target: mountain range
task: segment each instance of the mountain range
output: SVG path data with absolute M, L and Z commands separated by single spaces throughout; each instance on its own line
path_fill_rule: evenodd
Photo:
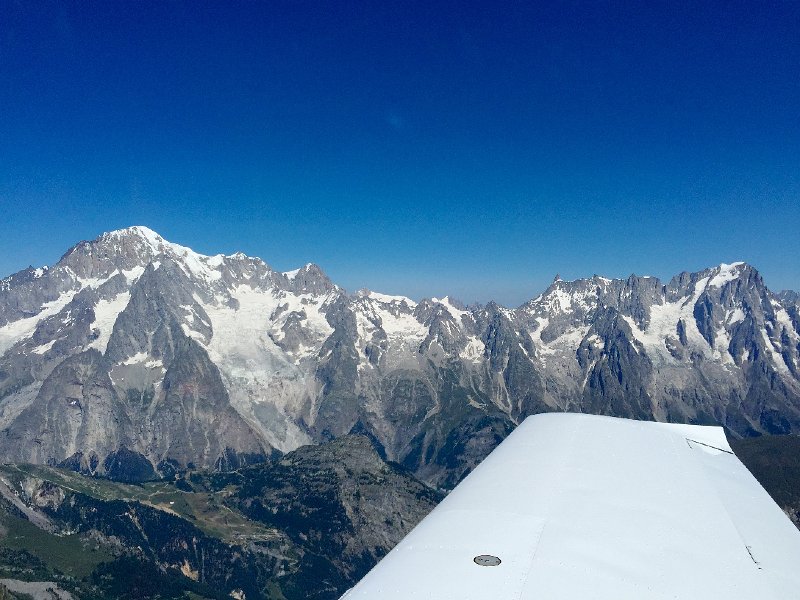
M 0 453 L 7 462 L 52 465 L 130 482 L 167 477 L 188 469 L 230 470 L 276 458 L 300 447 L 359 433 L 369 437 L 383 458 L 400 464 L 424 482 L 449 490 L 527 415 L 547 411 L 576 411 L 641 419 L 723 425 L 733 438 L 800 431 L 800 296 L 795 292 L 771 292 L 756 269 L 745 263 L 724 264 L 694 273 L 683 272 L 665 283 L 654 277 L 556 279 L 541 295 L 514 309 L 490 304 L 467 307 L 450 298 L 414 300 L 365 290 L 349 294 L 312 263 L 291 272 L 278 272 L 263 261 L 243 254 L 204 256 L 137 225 L 76 244 L 52 267 L 30 268 L 0 280 Z

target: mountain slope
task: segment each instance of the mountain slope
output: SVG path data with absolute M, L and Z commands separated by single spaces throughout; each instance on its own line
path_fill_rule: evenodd
M 452 487 L 524 417 L 537 412 L 570 410 L 644 419 L 723 424 L 735 437 L 800 430 L 800 323 L 796 293 L 772 294 L 755 268 L 741 262 L 677 276 L 665 284 L 654 278 L 555 280 L 544 293 L 515 310 L 492 304 L 467 308 L 449 298 L 420 300 L 366 291 L 348 295 L 313 264 L 284 274 L 244 254 L 204 256 L 167 241 L 145 227 L 131 227 L 74 246 L 54 267 L 26 270 L 0 281 L 0 453 L 9 460 L 64 465 L 89 473 L 156 473 L 167 476 L 183 468 L 231 469 L 354 431 L 370 434 L 387 456 L 436 486 Z
M 224 474 L 197 472 L 171 482 L 153 482 L 138 486 L 120 484 L 47 467 L 6 464 L 0 468 L 0 576 L 16 581 L 50 581 L 81 598 L 272 598 L 283 600 L 337 598 L 360 578 L 431 510 L 442 497 L 396 465 L 384 462 L 366 437 L 353 435 L 323 445 L 303 447 L 274 463 L 257 465 Z

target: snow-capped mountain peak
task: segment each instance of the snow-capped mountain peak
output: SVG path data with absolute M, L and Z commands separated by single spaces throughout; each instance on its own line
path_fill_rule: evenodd
M 715 287 L 721 287 L 726 283 L 734 280 L 739 277 L 742 272 L 748 268 L 748 265 L 744 262 L 733 262 L 735 263 L 727 264 L 723 263 L 715 269 L 716 272 L 713 277 L 709 280 L 708 285 Z
M 696 273 L 681 273 L 665 284 L 652 277 L 556 279 L 541 295 L 514 310 L 496 304 L 468 308 L 448 296 L 418 301 L 364 289 L 350 296 L 312 262 L 284 274 L 242 253 L 208 256 L 167 240 L 144 226 L 114 231 L 73 247 L 51 268 L 27 269 L 0 282 L 0 429 L 0 449 L 15 460 L 69 464 L 102 473 L 104 460 L 124 446 L 161 470 L 168 464 L 234 467 L 270 453 L 359 430 L 375 436 L 388 455 L 430 481 L 444 486 L 457 479 L 523 416 L 543 410 L 572 410 L 648 419 L 719 422 L 738 434 L 800 431 L 800 304 L 795 293 L 771 294 L 755 269 L 745 263 L 724 264 Z

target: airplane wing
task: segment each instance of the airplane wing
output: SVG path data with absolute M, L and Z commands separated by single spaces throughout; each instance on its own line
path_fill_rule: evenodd
M 800 598 L 800 533 L 733 453 L 721 428 L 649 422 L 576 414 L 546 414 L 529 417 L 367 575 L 341 598 L 384 600 L 634 600 L 781 599 Z

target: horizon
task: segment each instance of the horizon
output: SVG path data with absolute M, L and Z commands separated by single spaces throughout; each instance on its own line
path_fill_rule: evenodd
M 332 276 L 322 263 L 312 261 L 286 270 L 277 268 L 263 257 L 249 255 L 238 250 L 228 253 L 206 253 L 198 252 L 190 246 L 179 241 L 170 240 L 146 225 L 132 225 L 121 229 L 102 232 L 91 238 L 76 241 L 63 252 L 59 260 L 68 254 L 72 249 L 81 244 L 94 242 L 106 235 L 138 229 L 143 235 L 154 234 L 165 242 L 188 250 L 208 258 L 216 256 L 231 257 L 241 253 L 250 258 L 261 260 L 274 271 L 286 274 L 297 271 L 306 266 L 316 265 L 336 285 L 343 289 L 348 295 L 357 295 L 363 291 L 407 298 L 415 302 L 420 302 L 427 299 L 435 301 L 449 300 L 468 308 L 485 305 L 493 302 L 505 308 L 517 308 L 539 297 L 557 281 L 562 281 L 567 283 L 599 277 L 621 281 L 633 277 L 658 279 L 662 285 L 667 285 L 672 278 L 684 272 L 694 273 L 699 271 L 743 265 L 751 267 L 764 277 L 760 269 L 755 265 L 746 261 L 723 262 L 715 265 L 708 265 L 695 271 L 684 270 L 664 276 L 632 273 L 624 276 L 607 277 L 604 273 L 596 273 L 570 278 L 563 278 L 560 273 L 556 273 L 549 284 L 543 289 L 515 304 L 507 304 L 490 297 L 485 300 L 468 301 L 451 293 L 427 296 L 412 296 L 401 291 L 389 293 L 385 290 L 366 287 L 354 288 L 343 285 Z M 13 273 L 5 274 L 0 273 L 0 281 L 26 269 L 52 268 L 58 261 L 52 263 L 39 265 L 30 265 Z M 800 291 L 789 289 L 773 289 L 765 278 L 765 286 L 776 294 L 785 291 Z
M 6 276 L 30 266 L 51 265 L 77 241 L 138 222 L 202 254 L 245 252 L 284 272 L 313 261 L 346 290 L 369 289 L 416 298 L 451 296 L 470 304 L 491 301 L 516 307 L 545 289 L 556 273 L 569 280 L 598 274 L 618 279 L 637 272 L 662 279 L 737 260 L 756 266 L 772 290 L 800 290 L 800 261 L 796 260 L 800 226 L 800 44 L 800 3 L 709 2 L 697 7 L 655 2 L 639 7 L 562 3 L 510 6 L 493 3 L 343 3 L 323 9 L 312 3 L 143 2 L 132 5 L 18 3 L 4 0 L 0 27 L 0 103 L 0 205 L 6 218 L 0 245 L 0 273 Z

